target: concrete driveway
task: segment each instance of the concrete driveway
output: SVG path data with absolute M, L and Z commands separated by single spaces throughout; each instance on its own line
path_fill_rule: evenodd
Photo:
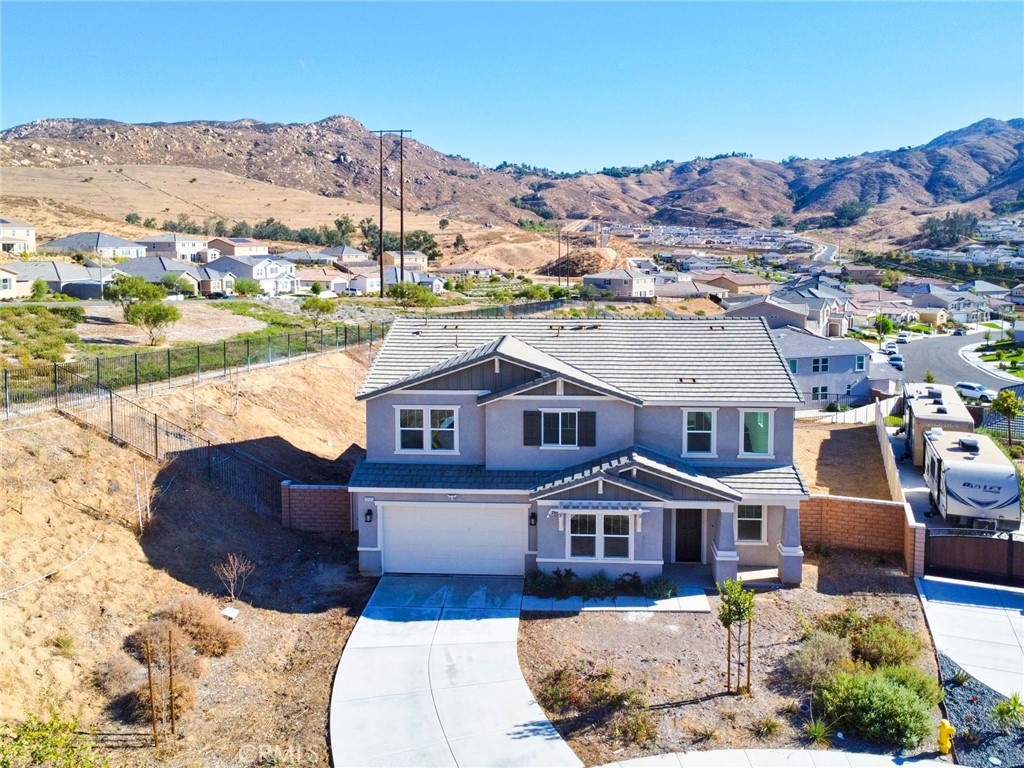
M 526 684 L 519 667 L 517 645 L 522 578 L 442 576 L 383 576 L 349 639 L 339 664 L 331 698 L 330 729 L 333 766 L 544 766 L 573 768 L 583 765 L 551 725 Z
M 928 622 L 937 649 L 946 655 L 976 679 L 1006 696 L 1024 692 L 1024 590 L 998 586 L 977 584 L 932 577 L 916 579 Z

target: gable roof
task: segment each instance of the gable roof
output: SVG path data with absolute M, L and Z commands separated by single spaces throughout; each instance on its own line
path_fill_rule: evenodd
M 162 243 L 169 242 L 173 243 L 180 242 L 197 242 L 208 243 L 208 238 L 201 235 L 191 235 L 180 233 L 168 233 L 139 239 L 134 242 L 144 245 L 152 243 Z
M 51 250 L 72 251 L 95 251 L 101 248 L 144 248 L 145 246 L 136 242 L 130 241 L 102 232 L 93 231 L 77 233 L 47 243 L 40 247 L 41 251 Z
M 788 358 L 799 358 L 824 356 L 857 355 L 869 356 L 872 350 L 861 342 L 854 339 L 835 337 L 824 337 L 804 329 L 788 326 L 770 331 L 781 353 Z
M 465 319 L 399 318 L 394 322 L 358 394 L 359 400 L 493 356 L 506 336 L 514 337 L 517 358 L 535 369 L 588 377 L 586 386 L 612 388 L 644 401 L 658 401 L 799 404 L 801 397 L 763 319 L 717 318 L 601 320 L 597 321 L 557 320 L 546 318 L 497 319 Z
M 5 227 L 20 228 L 26 228 L 35 229 L 35 226 L 22 220 L 10 217 L 0 216 L 0 225 L 4 225 Z
M 319 252 L 323 255 L 332 257 L 349 256 L 360 256 L 364 258 L 369 258 L 369 254 L 351 246 L 347 245 L 340 245 L 324 249 Z
M 55 261 L 22 261 L 5 264 L 8 268 L 16 272 L 22 279 L 29 280 L 42 279 L 47 282 L 80 282 L 105 279 L 112 280 L 115 275 L 122 271 L 118 268 L 108 268 L 104 269 L 88 267 L 81 264 Z
M 119 269 L 129 275 L 140 276 L 146 279 L 159 281 L 165 274 L 175 272 L 187 275 L 199 282 L 203 280 L 218 280 L 228 276 L 233 276 L 232 272 L 205 266 L 192 264 L 168 257 L 155 256 L 130 260 L 119 265 Z
M 624 280 L 628 279 L 633 280 L 640 280 L 644 279 L 653 280 L 654 276 L 639 271 L 620 269 L 614 269 L 606 271 L 584 275 L 584 279 L 590 278 L 613 279 Z
M 747 286 L 771 284 L 771 281 L 757 275 L 747 273 L 731 272 L 727 272 L 708 282 L 714 282 L 718 280 L 727 280 L 736 285 L 743 285 Z

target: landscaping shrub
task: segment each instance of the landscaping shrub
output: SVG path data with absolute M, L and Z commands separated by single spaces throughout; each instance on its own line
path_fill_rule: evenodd
M 676 596 L 678 592 L 677 584 L 668 576 L 661 574 L 648 580 L 644 586 L 644 593 L 648 598 L 655 599 L 662 599 Z
M 823 681 L 852 661 L 851 644 L 848 638 L 840 637 L 821 631 L 813 631 L 792 655 L 787 664 L 788 669 L 795 682 L 803 688 L 810 688 L 817 682 Z
M 1003 735 L 1008 735 L 1012 728 L 1024 728 L 1024 704 L 1019 693 L 1015 693 L 1010 697 L 999 701 L 991 707 L 991 719 L 1000 729 Z
M 944 697 L 945 693 L 941 685 L 936 678 L 919 668 L 908 664 L 880 667 L 879 673 L 891 681 L 912 691 L 929 706 L 937 706 Z
M 883 675 L 867 672 L 848 673 L 838 672 L 822 683 L 815 693 L 815 706 L 840 728 L 871 742 L 895 745 L 907 748 L 915 747 L 933 729 L 928 705 L 911 690 L 894 682 Z
M 546 675 L 542 680 L 538 700 L 545 709 L 562 713 L 567 711 L 580 709 L 589 703 L 589 689 L 585 671 L 578 665 L 561 667 Z
M 630 572 L 619 575 L 615 582 L 615 593 L 620 595 L 635 596 L 644 596 L 644 587 L 642 579 L 637 572 Z
M 556 569 L 552 570 L 552 576 L 554 580 L 554 597 L 562 599 L 581 594 L 582 590 L 579 578 L 571 568 L 566 570 Z
M 192 645 L 199 653 L 209 656 L 221 656 L 241 645 L 244 640 L 242 633 L 234 627 L 221 615 L 217 601 L 211 597 L 204 595 L 191 595 L 180 598 L 169 606 L 162 614 L 172 621 L 192 639 Z
M 545 598 L 550 597 L 554 597 L 556 584 L 552 575 L 548 572 L 537 570 L 527 572 L 524 583 L 524 592 L 527 594 Z
M 866 618 L 854 609 L 848 608 L 843 611 L 819 616 L 815 622 L 815 626 L 822 631 L 835 636 L 845 638 L 850 637 L 861 630 L 867 622 Z
M 916 637 L 887 617 L 881 616 L 873 616 L 862 629 L 853 636 L 852 640 L 854 656 L 874 666 L 885 665 L 899 665 L 911 662 L 920 654 L 920 642 Z
M 97 667 L 95 678 L 96 686 L 108 697 L 114 699 L 124 695 L 139 685 L 146 677 L 144 668 L 125 653 L 119 653 Z
M 657 736 L 657 721 L 653 713 L 646 709 L 636 709 L 628 712 L 624 715 L 615 732 L 625 740 L 632 743 L 642 743 L 651 741 Z
M 584 579 L 582 585 L 582 591 L 583 597 L 587 599 L 598 598 L 604 598 L 613 594 L 615 584 L 602 570 Z
M 191 651 L 195 641 L 176 624 L 167 618 L 146 623 L 125 638 L 125 648 L 135 659 L 144 665 L 146 660 L 146 640 L 150 641 L 152 663 L 155 669 L 166 670 L 168 661 L 168 645 L 170 632 L 170 650 L 173 655 L 174 674 L 197 679 L 205 672 L 205 660 Z

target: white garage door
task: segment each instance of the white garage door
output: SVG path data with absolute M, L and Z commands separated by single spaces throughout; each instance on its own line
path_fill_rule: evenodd
M 524 569 L 526 512 L 522 506 L 487 504 L 388 505 L 382 510 L 383 528 L 383 571 L 394 573 L 414 573 L 512 575 L 523 575 Z

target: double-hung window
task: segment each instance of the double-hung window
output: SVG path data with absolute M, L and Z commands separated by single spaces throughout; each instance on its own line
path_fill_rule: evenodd
M 712 457 L 716 455 L 715 424 L 715 410 L 683 410 L 684 425 L 682 454 L 687 455 L 700 455 Z
M 612 559 L 630 559 L 631 523 L 628 515 L 609 513 L 572 513 L 569 520 L 568 553 L 569 558 Z
M 739 505 L 737 510 L 736 539 L 737 543 L 764 543 L 764 507 L 757 505 Z
M 812 358 L 812 373 L 823 373 L 829 371 L 829 357 L 820 357 L 818 358 Z
M 578 436 L 577 432 L 578 420 L 576 411 L 543 411 L 542 416 L 542 440 L 541 445 L 547 447 L 578 447 Z
M 812 388 L 812 400 L 817 401 L 824 400 L 828 399 L 828 386 L 816 386 Z
M 755 457 L 771 457 L 773 453 L 773 412 L 769 410 L 741 410 L 740 456 Z
M 866 368 L 866 355 L 857 355 L 855 358 L 855 372 L 864 372 Z
M 400 452 L 447 452 L 454 453 L 458 451 L 457 419 L 457 409 L 449 407 L 417 407 L 398 407 L 397 412 L 397 422 L 396 449 Z

